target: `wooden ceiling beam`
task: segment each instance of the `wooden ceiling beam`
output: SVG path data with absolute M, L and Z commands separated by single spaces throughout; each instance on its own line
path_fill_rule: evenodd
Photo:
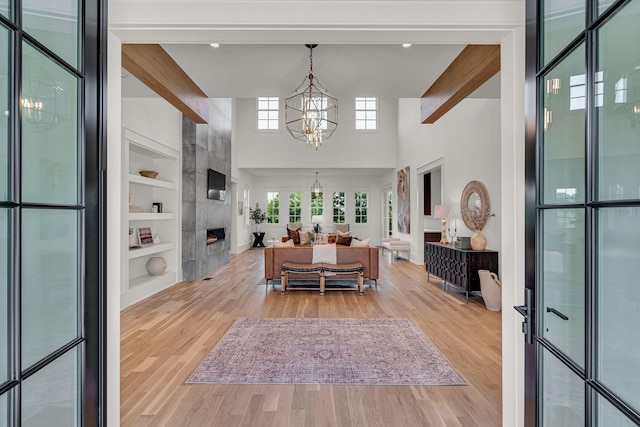
M 488 80 L 500 70 L 500 45 L 467 45 L 458 56 L 421 97 L 421 120 L 424 125 L 433 123 Z
M 122 65 L 125 69 L 191 119 L 197 124 L 207 124 L 209 116 L 209 104 L 207 95 L 198 87 L 184 71 L 159 44 L 122 44 Z

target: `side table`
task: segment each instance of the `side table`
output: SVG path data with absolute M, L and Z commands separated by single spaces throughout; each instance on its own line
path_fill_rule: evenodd
M 252 247 L 265 247 L 263 240 L 266 233 L 264 232 L 253 232 L 254 240 Z

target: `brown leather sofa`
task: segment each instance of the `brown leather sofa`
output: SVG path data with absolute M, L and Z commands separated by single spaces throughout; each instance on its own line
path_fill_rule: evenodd
M 313 250 L 312 246 L 301 245 L 300 246 L 275 248 L 271 246 L 264 248 L 265 272 L 265 278 L 267 283 L 271 280 L 281 278 L 281 269 L 283 262 L 293 262 L 297 263 L 308 264 L 312 262 Z M 354 247 L 337 245 L 337 264 L 355 263 L 358 262 L 362 264 L 364 268 L 364 278 L 376 281 L 376 284 L 379 276 L 379 251 L 377 247 Z M 318 274 L 291 273 L 291 278 L 300 279 L 311 279 L 318 280 Z M 357 273 L 354 273 L 353 278 L 358 278 Z M 335 278 L 345 278 L 345 274 L 340 276 Z M 330 281 L 332 276 L 325 278 Z

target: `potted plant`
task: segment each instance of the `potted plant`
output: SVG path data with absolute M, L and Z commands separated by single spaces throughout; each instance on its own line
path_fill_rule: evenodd
M 255 208 L 250 208 L 250 217 L 254 222 L 256 225 L 256 231 L 260 232 L 261 225 L 266 219 L 266 213 L 262 211 L 262 210 L 257 202 Z

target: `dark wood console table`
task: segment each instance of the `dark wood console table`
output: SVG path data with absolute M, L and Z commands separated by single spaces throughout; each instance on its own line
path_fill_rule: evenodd
M 480 282 L 478 274 L 478 270 L 483 269 L 498 273 L 498 252 L 490 250 L 476 251 L 472 250 L 458 249 L 451 245 L 445 245 L 438 243 L 427 242 L 425 245 L 425 264 L 428 275 L 433 274 L 441 279 L 458 287 L 466 293 L 467 300 L 468 302 L 469 292 L 480 290 Z

